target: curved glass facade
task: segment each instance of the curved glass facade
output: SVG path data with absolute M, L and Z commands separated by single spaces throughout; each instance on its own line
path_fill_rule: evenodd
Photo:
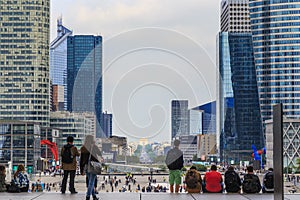
M 262 118 L 264 121 L 272 118 L 272 105 L 279 103 L 283 103 L 284 114 L 288 118 L 295 118 L 299 117 L 300 111 L 300 73 L 300 33 L 299 35 L 300 25 L 299 19 L 300 17 L 300 0 L 249 0 L 252 35 L 256 70 Z

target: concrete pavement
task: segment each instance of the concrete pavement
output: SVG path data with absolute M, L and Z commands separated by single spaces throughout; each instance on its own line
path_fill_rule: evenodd
M 205 199 L 214 200 L 272 200 L 274 199 L 272 194 L 253 194 L 249 195 L 231 194 L 181 194 L 159 193 L 132 193 L 127 192 L 123 193 L 101 193 L 97 195 L 102 200 L 155 200 L 175 200 L 173 199 L 180 200 L 201 200 Z M 67 193 L 63 195 L 59 193 L 49 192 L 43 192 L 41 193 L 19 193 L 15 194 L 9 193 L 0 193 L 0 200 L 72 200 L 85 200 L 85 193 L 81 192 L 75 195 L 70 195 L 72 194 Z M 300 194 L 285 194 L 285 200 L 300 200 Z

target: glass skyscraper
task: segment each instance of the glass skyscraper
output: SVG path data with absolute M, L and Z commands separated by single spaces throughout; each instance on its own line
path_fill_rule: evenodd
M 50 47 L 50 80 L 52 81 L 52 85 L 55 86 L 53 89 L 56 94 L 58 93 L 55 87 L 63 88 L 63 92 L 64 100 L 63 102 L 60 101 L 59 103 L 64 103 L 64 108 L 66 111 L 67 107 L 67 37 L 72 35 L 72 31 L 65 27 L 62 23 L 62 18 L 57 19 L 57 37 L 51 42 Z M 52 97 L 53 99 L 53 95 L 52 93 Z M 52 104 L 56 104 L 54 103 L 52 102 Z M 61 110 L 63 109 L 59 109 L 57 110 Z
M 84 35 L 76 35 L 74 36 L 68 36 L 67 41 L 67 110 L 73 112 L 91 112 L 95 113 L 97 119 L 96 136 L 99 137 L 104 137 L 103 132 L 100 127 L 102 114 L 102 36 Z
M 252 145 L 255 145 L 258 149 L 264 147 L 263 138 L 263 134 L 258 95 L 252 39 L 250 27 L 248 0 L 223 0 L 221 3 L 221 31 L 218 35 L 217 41 L 218 55 L 217 59 L 219 70 L 217 87 L 217 141 L 217 145 L 221 159 L 227 163 L 233 161 L 236 163 L 245 160 L 251 160 Z
M 29 1 L 25 0 L 1 0 L 0 3 L 0 119 L 13 120 L 23 120 L 37 122 L 44 126 L 49 126 L 49 29 L 50 7 L 50 0 Z
M 299 118 L 300 114 L 300 28 L 300 23 L 299 19 L 300 9 L 300 0 L 249 0 L 251 25 L 252 31 L 255 61 L 258 84 L 259 95 L 262 117 L 263 121 L 272 118 L 272 107 L 274 104 L 283 103 L 283 107 L 284 115 L 288 118 Z
M 220 135 L 220 153 L 221 159 L 228 162 L 232 160 L 236 162 L 243 160 L 251 160 L 252 145 L 256 145 L 258 149 L 263 147 L 263 136 L 259 105 L 256 78 L 253 53 L 252 38 L 251 33 L 231 33 L 225 32 L 219 34 L 219 68 L 220 78 L 217 103 L 219 105 Z
M 171 140 L 172 140 L 179 137 L 180 136 L 185 135 L 189 135 L 190 131 L 190 126 L 189 128 L 190 123 L 190 119 L 188 107 L 188 100 L 172 100 L 171 105 L 171 133 L 172 131 Z

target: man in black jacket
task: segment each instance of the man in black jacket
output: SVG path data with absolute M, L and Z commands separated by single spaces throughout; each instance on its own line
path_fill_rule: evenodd
M 174 192 L 174 188 L 173 187 L 175 182 L 175 193 L 178 193 L 181 182 L 181 170 L 183 166 L 183 153 L 179 148 L 180 141 L 178 140 L 174 140 L 174 148 L 168 151 L 166 159 L 166 163 L 168 168 L 169 168 L 169 174 L 170 192 L 172 193 Z

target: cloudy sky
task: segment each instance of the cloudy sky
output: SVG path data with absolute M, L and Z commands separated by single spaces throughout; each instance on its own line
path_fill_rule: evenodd
M 210 101 L 215 100 L 215 76 L 217 72 L 215 66 L 216 42 L 216 36 L 219 29 L 219 0 L 86 0 L 51 0 L 51 41 L 56 35 L 56 19 L 62 15 L 64 25 L 72 30 L 74 34 L 90 34 L 103 36 L 103 77 L 104 83 L 103 92 L 104 98 L 103 109 L 113 113 L 114 117 L 113 126 L 114 135 L 128 136 L 130 141 L 145 137 L 152 141 L 169 141 L 171 133 L 170 124 L 170 105 L 171 99 L 189 99 L 189 107 L 194 107 Z

